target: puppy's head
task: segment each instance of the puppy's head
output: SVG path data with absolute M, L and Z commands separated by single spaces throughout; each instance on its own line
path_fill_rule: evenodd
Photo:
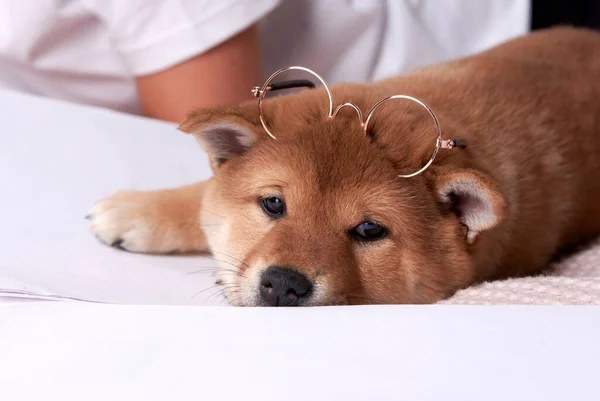
M 237 305 L 309 305 L 435 302 L 470 284 L 475 276 L 471 255 L 473 243 L 478 234 L 495 226 L 503 218 L 505 206 L 500 193 L 490 178 L 476 170 L 452 164 L 451 157 L 442 157 L 425 173 L 409 179 L 398 177 L 430 157 L 432 137 L 430 122 L 422 112 L 408 107 L 402 113 L 391 109 L 381 113 L 368 136 L 364 135 L 354 113 L 350 112 L 329 119 L 316 90 L 272 100 L 266 120 L 278 139 L 271 139 L 261 127 L 256 104 L 202 110 L 192 113 L 180 128 L 194 135 L 210 156 L 215 178 L 208 184 L 202 207 L 202 222 L 215 258 L 222 262 L 219 277 L 231 302 Z M 361 99 L 360 108 L 367 108 L 383 95 L 366 93 L 359 85 L 339 89 L 334 93 L 338 98 Z

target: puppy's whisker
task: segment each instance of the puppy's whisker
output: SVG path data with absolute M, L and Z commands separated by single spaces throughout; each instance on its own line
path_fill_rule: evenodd
M 213 257 L 209 258 L 215 261 L 225 263 L 232 266 L 236 268 L 239 267 L 234 263 L 226 260 L 218 259 Z
M 235 276 L 243 277 L 243 275 L 236 272 L 235 271 L 221 270 L 215 269 L 217 270 L 198 270 L 191 272 L 186 273 L 186 275 L 203 274 L 209 274 L 216 275 L 216 274 L 232 276 L 237 277 Z
M 227 291 L 227 295 L 238 295 L 242 293 L 241 289 L 237 289 L 235 290 L 231 290 Z
M 236 275 L 245 279 L 247 279 L 247 277 L 243 271 L 237 270 L 239 268 L 234 263 L 218 259 L 212 258 L 211 259 L 216 261 L 225 263 L 230 265 L 237 269 L 236 270 L 232 269 L 228 269 L 220 267 L 217 267 L 216 270 L 217 273 L 224 272 L 230 272 Z
M 200 269 L 195 271 L 186 273 L 186 275 L 203 274 L 216 274 L 218 270 L 216 269 L 210 269 L 203 270 L 205 269 Z
M 238 266 L 234 263 L 233 262 L 221 259 L 218 259 L 213 256 L 205 256 L 205 258 L 213 260 L 219 262 L 225 263 L 230 265 L 236 268 L 238 268 Z M 246 265 L 245 267 L 250 267 Z
M 228 306 L 232 305 L 231 304 L 230 296 L 237 295 L 241 294 L 241 289 L 238 289 L 234 290 L 228 290 L 224 297 L 224 300 L 228 301 Z M 223 302 L 219 303 L 222 304 L 222 303 Z
M 219 272 L 222 272 L 224 274 L 228 274 L 232 276 L 240 276 L 240 275 L 237 271 L 226 269 L 224 269 Z
M 218 273 L 220 274 L 227 275 L 235 277 L 236 276 L 240 276 L 236 273 L 238 272 L 226 270 L 222 270 Z
M 211 295 L 204 301 L 208 303 L 210 299 L 211 299 L 216 296 L 220 295 L 223 296 L 223 290 L 219 288 L 219 289 L 211 294 Z
M 223 290 L 220 288 L 216 289 L 218 290 L 213 291 L 205 298 L 205 302 L 209 303 L 208 302 L 211 298 L 218 294 L 221 294 Z
M 222 252 L 214 251 L 211 253 L 218 254 L 219 254 L 232 259 L 240 263 L 246 267 L 249 267 L 249 265 L 245 262 L 244 261 L 233 256 Z
M 208 287 L 198 292 L 191 297 L 191 299 L 193 299 L 197 296 L 209 290 L 214 289 L 220 286 L 218 285 L 215 285 Z
M 216 269 L 216 273 L 218 274 L 225 273 L 229 273 L 233 275 L 238 276 L 245 278 L 246 278 L 243 272 L 238 271 L 240 270 L 235 269 L 231 269 L 219 267 Z M 233 267 L 238 267 L 236 266 L 232 264 Z
M 201 266 L 197 269 L 200 270 L 218 270 L 219 268 L 218 264 L 217 266 Z
M 224 290 L 229 291 L 239 291 L 241 290 L 241 286 L 236 283 L 227 283 L 223 285 Z
M 228 283 L 223 285 L 224 290 L 228 292 L 226 293 L 237 293 L 242 291 L 242 290 L 241 286 L 235 283 Z
M 241 294 L 236 297 L 232 299 L 230 299 L 230 305 L 239 306 L 240 302 L 243 298 L 243 295 Z

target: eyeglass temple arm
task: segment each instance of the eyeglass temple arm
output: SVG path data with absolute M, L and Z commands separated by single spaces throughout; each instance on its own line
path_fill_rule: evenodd
M 312 81 L 304 79 L 299 79 L 297 80 L 290 80 L 275 82 L 270 83 L 266 90 L 269 91 L 273 91 L 289 89 L 297 88 L 306 87 L 310 89 L 314 89 L 315 85 Z M 252 91 L 257 98 L 260 95 L 261 91 L 259 87 L 255 87 Z
M 450 140 L 439 139 L 440 147 L 442 149 L 452 149 L 456 148 L 463 149 L 467 148 L 467 140 L 463 139 L 448 139 Z
M 272 91 L 297 88 L 306 87 L 310 89 L 314 89 L 315 85 L 312 81 L 304 79 L 300 79 L 296 80 L 289 80 L 276 82 L 272 82 L 269 86 L 268 90 Z
M 461 149 L 463 149 L 467 148 L 468 141 L 465 139 L 451 139 L 450 141 L 452 142 L 453 146 L 453 147 L 457 147 Z

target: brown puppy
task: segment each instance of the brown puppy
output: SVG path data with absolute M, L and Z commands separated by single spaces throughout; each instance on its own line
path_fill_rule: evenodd
M 194 134 L 210 156 L 215 177 L 207 182 L 176 189 L 151 192 L 122 192 L 99 202 L 92 211 L 92 229 L 102 241 L 136 252 L 161 253 L 211 250 L 223 262 L 219 277 L 233 305 L 305 305 L 394 303 L 432 303 L 449 296 L 456 291 L 479 281 L 539 273 L 559 250 L 592 238 L 600 233 L 600 33 L 560 27 L 521 38 L 474 56 L 370 85 L 340 85 L 332 88 L 334 104 L 352 102 L 364 111 L 386 96 L 403 93 L 421 99 L 437 113 L 445 138 L 467 138 L 467 150 L 442 150 L 428 171 L 408 179 L 397 175 L 414 171 L 430 158 L 433 138 L 431 118 L 418 107 L 405 102 L 383 107 L 375 114 L 366 137 L 353 110 L 345 109 L 333 119 L 326 119 L 327 104 L 324 89 L 304 91 L 296 95 L 281 97 L 269 102 L 265 118 L 278 139 L 273 141 L 260 126 L 256 103 L 195 111 L 180 128 Z

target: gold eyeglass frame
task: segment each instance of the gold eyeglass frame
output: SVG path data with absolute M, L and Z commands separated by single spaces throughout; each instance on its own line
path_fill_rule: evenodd
M 429 106 L 417 98 L 407 95 L 395 95 L 387 97 L 379 101 L 368 111 L 367 115 L 364 119 L 361 111 L 357 106 L 352 103 L 344 103 L 338 106 L 334 110 L 331 91 L 323 78 L 315 72 L 305 67 L 297 66 L 291 66 L 280 69 L 271 75 L 265 82 L 262 87 L 256 87 L 252 88 L 253 95 L 258 98 L 258 104 L 259 118 L 262 126 L 265 131 L 272 139 L 277 140 L 276 136 L 270 130 L 265 120 L 263 113 L 263 102 L 267 92 L 272 89 L 271 85 L 276 77 L 285 72 L 295 70 L 306 72 L 316 77 L 323 86 L 328 95 L 329 107 L 327 118 L 333 118 L 345 107 L 349 107 L 356 111 L 364 134 L 367 135 L 368 126 L 375 111 L 379 106 L 389 101 L 397 99 L 403 99 L 411 101 L 420 105 L 426 110 L 434 122 L 436 135 L 436 144 L 431 157 L 427 163 L 421 168 L 412 174 L 397 175 L 402 178 L 408 178 L 413 177 L 422 173 L 430 167 L 434 161 L 440 149 L 454 149 L 455 147 L 466 148 L 466 141 L 459 139 L 451 139 L 447 140 L 443 139 L 439 121 L 435 114 Z

